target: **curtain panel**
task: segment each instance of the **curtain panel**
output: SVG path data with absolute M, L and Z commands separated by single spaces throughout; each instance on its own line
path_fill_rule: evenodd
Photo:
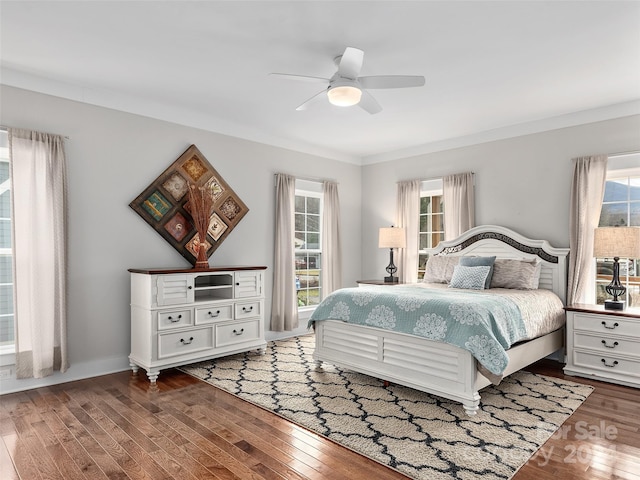
M 323 297 L 325 297 L 335 290 L 341 288 L 342 284 L 342 262 L 340 202 L 339 204 L 338 186 L 337 182 L 323 181 L 323 200 L 322 239 L 322 281 Z
M 419 223 L 420 207 L 420 180 L 410 180 L 397 183 L 397 222 L 396 227 L 405 228 L 406 234 L 406 248 L 398 250 L 397 260 L 398 264 L 398 273 L 399 281 L 407 283 L 413 283 L 417 282 L 418 276 Z
M 475 226 L 475 215 L 474 182 L 473 173 L 469 172 L 465 173 L 443 176 L 443 191 L 445 240 L 450 240 L 458 237 L 466 231 Z
M 275 238 L 274 247 L 273 289 L 272 296 L 272 311 L 270 325 L 271 331 L 289 331 L 297 328 L 299 324 L 297 298 L 295 283 L 294 223 L 295 207 L 295 177 L 284 174 L 276 174 L 275 178 L 276 184 Z
M 56 370 L 64 372 L 68 368 L 67 349 L 67 303 L 66 298 L 67 256 L 66 233 L 67 224 L 66 165 L 63 136 L 18 129 L 8 129 L 11 174 L 14 263 L 15 300 L 16 346 L 16 378 L 40 378 L 50 375 Z
M 569 221 L 570 245 L 567 304 L 578 303 L 595 303 L 594 263 L 593 259 L 594 239 L 594 230 L 598 226 L 604 194 L 608 159 L 606 155 L 573 158 L 573 171 L 570 195 L 570 217 Z

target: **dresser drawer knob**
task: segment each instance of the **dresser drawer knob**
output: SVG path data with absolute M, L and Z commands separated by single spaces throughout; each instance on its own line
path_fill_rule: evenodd
M 220 310 L 218 310 L 214 313 L 211 311 L 208 312 L 208 315 L 211 317 L 215 317 L 219 316 L 220 312 Z
M 251 312 L 253 310 L 253 306 L 249 306 L 251 307 L 244 307 L 242 308 L 243 312 Z
M 168 316 L 168 320 L 169 320 L 173 323 L 179 322 L 181 320 L 182 316 L 183 315 L 179 315 L 175 318 L 171 317 L 173 316 Z
M 190 337 L 188 341 L 185 341 L 185 340 L 181 338 L 180 341 L 183 345 L 187 345 L 191 344 L 194 339 L 194 337 Z
M 606 360 L 604 358 L 600 360 L 602 361 L 602 362 L 606 367 L 613 368 L 618 364 L 618 361 L 616 360 L 614 360 L 612 364 L 608 364 Z
M 614 348 L 619 345 L 617 341 L 614 341 L 612 345 L 607 344 L 607 341 L 603 339 L 602 342 L 603 345 L 607 348 L 613 349 Z
M 612 330 L 619 326 L 620 325 L 616 322 L 612 325 L 614 326 L 607 326 L 609 325 L 605 322 L 607 321 L 601 321 L 602 325 L 607 329 L 611 329 Z
M 244 328 L 243 328 L 238 331 L 235 328 L 233 331 L 234 334 L 237 335 L 242 335 L 244 331 Z

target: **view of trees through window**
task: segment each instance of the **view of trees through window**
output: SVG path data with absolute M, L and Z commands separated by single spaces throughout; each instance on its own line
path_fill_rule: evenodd
M 420 200 L 419 244 L 419 255 L 418 278 L 422 279 L 424 276 L 425 267 L 428 256 L 426 250 L 437 246 L 440 241 L 444 240 L 444 217 L 443 198 L 441 192 L 422 192 Z
M 599 226 L 640 226 L 640 173 L 637 174 L 608 178 L 605 185 L 605 190 L 600 219 Z M 620 282 L 627 287 L 627 305 L 640 307 L 640 259 L 626 259 L 620 258 Z M 597 259 L 596 300 L 599 305 L 611 296 L 606 292 L 605 287 L 611 282 L 613 259 Z
M 13 347 L 14 341 L 14 322 L 12 258 L 11 222 L 11 203 L 10 176 L 8 145 L 8 136 L 6 131 L 0 131 L 0 351 L 4 348 Z
M 295 253 L 296 285 L 298 300 L 298 307 L 314 306 L 320 303 L 321 297 L 321 209 L 322 205 L 320 193 L 296 190 L 295 203 Z

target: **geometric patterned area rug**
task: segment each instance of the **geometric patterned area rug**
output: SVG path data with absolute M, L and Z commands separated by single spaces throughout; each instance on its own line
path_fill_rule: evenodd
M 283 417 L 297 424 L 415 479 L 510 479 L 581 404 L 593 390 L 590 386 L 521 371 L 506 378 L 497 386 L 490 386 L 481 391 L 480 411 L 474 416 L 468 416 L 460 404 L 412 389 L 395 385 L 385 386 L 382 380 L 349 371 L 324 363 L 322 371 L 316 371 L 312 356 L 315 343 L 314 335 L 305 335 L 285 340 L 270 342 L 265 355 L 251 352 L 206 361 L 181 367 L 180 370 Z

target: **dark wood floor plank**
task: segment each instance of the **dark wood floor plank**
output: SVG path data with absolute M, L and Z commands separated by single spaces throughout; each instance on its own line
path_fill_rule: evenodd
M 144 374 L 135 376 L 125 372 L 0 397 L 0 457 L 3 479 L 77 478 L 98 479 L 170 479 L 265 480 L 279 478 L 318 480 L 394 480 L 407 479 L 402 474 L 346 449 L 318 435 L 176 370 L 168 370 L 161 375 L 156 388 L 152 388 Z M 537 373 L 593 385 L 595 390 L 562 427 L 514 476 L 514 480 L 561 480 L 568 479 L 603 480 L 640 480 L 640 390 L 589 379 L 566 377 L 557 362 L 542 361 L 527 369 Z M 609 434 L 586 434 L 589 428 L 596 429 L 610 427 Z

